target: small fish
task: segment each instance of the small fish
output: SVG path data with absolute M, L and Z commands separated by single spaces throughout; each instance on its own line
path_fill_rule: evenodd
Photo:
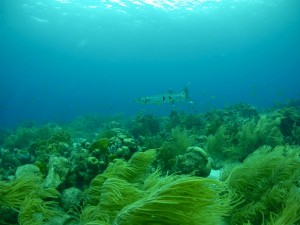
M 50 22 L 46 19 L 39 18 L 34 16 L 29 16 L 37 22 L 42 23 L 47 23 Z
M 189 103 L 193 103 L 190 98 L 188 86 L 186 86 L 183 91 L 182 91 L 178 93 L 174 93 L 173 91 L 168 91 L 170 92 L 158 95 L 155 95 L 137 98 L 135 101 L 136 103 L 145 104 L 154 104 L 169 103 L 173 105 L 177 102 L 188 101 Z

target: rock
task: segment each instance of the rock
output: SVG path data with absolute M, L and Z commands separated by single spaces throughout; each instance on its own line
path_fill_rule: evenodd
M 88 164 L 93 165 L 98 165 L 99 164 L 99 160 L 95 157 L 92 156 L 87 158 L 89 159 L 87 160 Z
M 73 187 L 66 189 L 63 191 L 61 200 L 62 200 L 63 207 L 66 212 L 73 208 L 76 208 L 80 206 L 83 196 L 83 195 L 82 191 L 77 188 Z
M 118 137 L 123 140 L 127 138 L 127 135 L 123 134 L 119 134 Z
M 209 178 L 216 180 L 220 180 L 221 172 L 220 170 L 211 170 L 211 172 L 209 176 Z
M 126 146 L 122 146 L 122 147 L 117 149 L 116 154 L 118 158 L 125 158 L 129 156 L 130 155 L 130 151 L 128 147 Z
M 27 165 L 19 166 L 16 171 L 16 172 L 15 176 L 16 174 L 16 179 L 26 176 L 41 176 L 41 175 L 40 171 L 38 167 L 32 164 L 25 164 Z
M 201 148 L 199 147 L 194 146 L 187 148 L 187 149 L 185 154 L 177 156 L 175 165 L 174 167 L 175 173 L 182 174 L 193 174 L 196 176 L 206 177 L 210 174 L 211 168 L 211 163 L 206 152 Z
M 70 164 L 69 160 L 61 156 L 59 157 L 55 156 L 51 156 L 48 165 L 48 173 L 43 183 L 43 187 L 46 188 L 57 188 L 60 184 L 64 182 L 69 171 L 70 165 Z
M 127 146 L 128 148 L 132 148 L 136 147 L 135 140 L 132 138 L 128 138 L 128 137 L 124 139 L 123 140 L 123 145 Z

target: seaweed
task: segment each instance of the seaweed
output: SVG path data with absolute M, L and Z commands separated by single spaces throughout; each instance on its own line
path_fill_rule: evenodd
M 18 148 L 23 148 L 28 146 L 31 142 L 32 141 L 37 139 L 38 137 L 38 130 L 36 127 L 32 127 L 28 128 L 28 127 L 19 126 L 11 135 L 7 136 L 4 140 L 4 147 L 7 148 L 11 149 Z
M 210 135 L 207 139 L 206 148 L 206 150 L 210 156 L 214 159 L 213 164 L 214 167 L 217 168 L 221 167 L 223 164 L 223 162 L 229 159 L 228 154 L 226 154 L 226 150 L 228 149 L 228 135 L 226 135 L 226 128 L 223 126 L 221 126 L 214 135 Z
M 224 124 L 224 121 L 222 117 L 216 113 L 217 114 L 214 114 L 210 115 L 209 122 L 206 124 L 205 133 L 207 136 L 215 134 L 220 127 Z
M 5 206 L 13 208 L 17 210 L 21 207 L 26 197 L 31 194 L 35 192 L 39 187 L 41 180 L 39 177 L 32 176 L 28 176 L 12 181 L 0 181 L 0 204 L 1 206 Z
M 287 107 L 258 114 L 257 108 L 244 104 L 238 104 L 219 110 L 215 110 L 205 113 L 189 115 L 183 112 L 172 111 L 168 117 L 156 117 L 151 115 L 139 116 L 133 121 L 129 119 L 121 124 L 103 117 L 90 117 L 68 125 L 64 129 L 51 123 L 38 127 L 32 124 L 19 126 L 15 131 L 0 130 L 0 189 L 0 224 L 22 225 L 53 224 L 111 225 L 140 224 L 156 225 L 181 224 L 232 224 L 293 225 L 300 224 L 300 199 L 299 194 L 300 164 L 299 160 L 300 126 L 299 108 Z M 70 193 L 77 204 L 68 204 L 55 188 L 47 188 L 57 186 L 64 194 L 71 186 L 79 191 L 81 196 Z M 211 162 L 213 167 L 219 169 L 226 165 L 222 170 L 220 181 L 195 176 L 207 176 L 210 171 Z M 38 168 L 29 177 L 29 172 L 16 172 L 17 167 L 28 163 L 35 164 Z M 61 158 L 68 159 L 64 165 L 51 166 L 51 158 Z M 62 179 L 56 186 L 46 185 L 53 184 L 56 178 Z M 79 139 L 73 139 L 75 133 Z M 127 126 L 128 130 L 120 129 Z M 60 175 L 63 170 L 63 179 Z
M 193 136 L 189 135 L 189 132 L 185 129 L 180 128 L 182 127 L 176 127 L 171 130 L 171 137 L 162 144 L 162 145 L 158 150 L 158 158 L 160 162 L 160 165 L 164 171 L 168 171 L 172 170 L 172 166 L 173 167 L 176 160 L 176 156 L 181 155 L 183 155 L 188 147 L 192 146 L 195 142 L 195 140 Z
M 262 224 L 265 222 L 269 222 L 278 217 L 278 215 L 286 216 L 286 213 L 296 215 L 296 220 L 299 210 L 300 205 L 295 204 L 299 202 L 299 195 L 293 191 L 300 178 L 300 163 L 298 159 L 300 147 L 279 146 L 272 148 L 268 146 L 263 146 L 250 155 L 242 164 L 236 165 L 228 175 L 223 177 L 226 183 L 241 199 L 240 204 L 231 211 L 230 224 L 243 224 L 248 222 L 250 224 Z M 295 207 L 292 210 L 292 212 L 287 211 L 286 207 L 291 204 L 290 200 Z
M 57 216 L 61 216 L 62 212 L 57 209 L 58 203 L 53 201 L 45 201 L 40 198 L 32 197 L 33 196 L 28 196 L 24 201 L 21 208 L 20 209 L 18 220 L 20 224 L 21 225 L 40 225 L 44 224 L 54 217 Z
M 209 112 L 204 114 L 205 119 L 207 122 L 206 126 L 206 130 L 205 132 L 207 136 L 212 135 L 214 135 L 221 126 L 225 127 L 227 132 L 232 136 L 238 132 L 238 128 L 240 127 L 248 121 L 252 120 L 257 121 L 257 120 L 259 116 L 258 112 L 256 108 L 250 105 L 240 103 L 242 104 L 237 104 L 224 108 L 226 109 L 220 110 L 213 110 Z
M 143 138 L 140 137 L 139 139 L 139 143 L 143 145 L 142 146 L 146 149 L 151 149 L 156 148 L 156 149 L 160 147 L 160 145 L 161 147 L 164 141 L 164 137 L 163 139 L 162 135 L 156 135 L 154 136 L 146 136 Z
M 134 181 L 142 181 L 146 175 L 150 167 L 156 156 L 155 150 L 149 150 L 145 152 L 138 152 L 133 155 L 131 159 L 127 162 L 122 159 L 116 159 L 110 163 L 104 173 L 97 175 L 92 181 L 89 188 L 85 191 L 86 197 L 85 204 L 89 204 L 94 205 L 98 204 L 99 200 L 99 196 L 101 195 L 101 188 L 104 182 L 110 177 L 114 177 L 122 179 L 133 182 Z
M 292 225 L 299 224 L 300 222 L 300 199 L 299 192 L 298 188 L 294 187 L 292 187 L 286 199 L 283 204 L 283 208 L 279 215 L 272 215 L 270 216 L 270 220 L 264 223 L 264 224 L 269 225 L 283 225 L 281 224 L 288 225 Z
M 239 160 L 243 160 L 246 156 L 250 154 L 256 149 L 262 146 L 267 145 L 273 147 L 283 144 L 283 136 L 280 131 L 279 126 L 280 120 L 277 118 L 273 118 L 272 116 L 262 115 L 257 123 L 253 120 L 250 121 L 243 125 L 242 129 L 237 135 L 238 144 L 231 149 L 236 156 Z
M 155 116 L 151 115 L 147 114 L 149 115 L 143 115 L 137 116 L 137 118 L 131 122 L 129 132 L 135 137 L 137 137 L 141 135 L 144 136 L 149 136 L 156 135 L 160 130 L 160 125 L 159 121 Z
M 9 130 L 4 128 L 0 127 L 0 145 L 1 147 L 4 143 L 4 142 L 8 137 L 10 133 Z
M 92 182 L 86 194 L 87 198 L 85 202 L 85 206 L 80 216 L 80 220 L 82 224 L 113 224 L 117 225 L 130 224 L 134 225 L 141 224 L 214 224 L 220 224 L 223 218 L 230 211 L 231 196 L 224 185 L 218 181 L 198 177 L 173 175 L 163 177 L 160 170 L 157 169 L 151 172 L 151 163 L 154 161 L 156 154 L 154 150 L 149 150 L 145 152 L 135 153 L 129 162 L 118 160 L 110 164 L 105 173 L 98 175 Z
M 54 124 L 49 123 L 39 127 L 32 124 L 29 126 L 24 125 L 17 127 L 15 131 L 4 140 L 4 147 L 11 149 L 18 148 L 27 148 L 31 145 L 30 144 L 38 140 L 42 140 L 50 138 L 51 136 L 61 132 L 61 128 L 58 126 Z
M 250 154 L 260 147 L 266 145 L 273 147 L 280 145 L 284 143 L 284 138 L 279 128 L 280 118 L 276 117 L 275 118 L 271 115 L 262 115 L 258 121 L 254 119 L 246 122 L 239 128 L 237 133 L 231 133 L 227 130 L 225 125 L 220 127 L 214 135 L 210 135 L 207 140 L 206 149 L 213 158 L 215 167 L 219 167 L 228 162 L 235 162 L 242 161 Z
M 6 208 L 12 209 L 8 213 L 15 219 L 9 218 L 10 223 L 11 221 L 17 222 L 18 217 L 18 221 L 21 225 L 26 224 L 41 224 L 41 221 L 37 222 L 31 222 L 34 221 L 34 215 L 41 214 L 39 215 L 44 216 L 49 219 L 52 215 L 57 214 L 56 210 L 51 206 L 54 206 L 54 202 L 49 200 L 58 198 L 59 194 L 55 189 L 43 189 L 41 185 L 42 179 L 38 176 L 24 176 L 13 181 L 0 181 L 0 205 L 1 209 Z M 42 200 L 44 199 L 48 199 L 48 201 Z M 14 212 L 18 212 L 16 216 Z M 7 221 L 0 221 L 4 223 Z
M 229 204 L 218 196 L 218 188 L 221 188 L 219 183 L 215 181 L 202 178 L 183 176 L 168 176 L 166 177 L 157 179 L 155 185 L 151 186 L 146 189 L 146 195 L 133 203 L 128 205 L 121 210 L 113 221 L 113 224 L 123 225 L 128 224 L 136 225 L 141 224 L 207 224 L 220 224 L 223 216 L 227 215 Z
M 39 138 L 31 142 L 31 143 L 27 150 L 30 155 L 35 159 L 34 164 L 36 164 L 41 170 L 44 176 L 47 172 L 46 166 L 48 162 L 50 156 L 54 155 L 61 156 L 67 156 L 71 153 L 69 148 L 72 142 L 71 139 L 71 135 L 67 132 L 64 130 L 60 130 L 60 129 L 57 131 L 52 131 L 52 132 L 48 137 L 40 138 L 42 139 Z
M 274 114 L 278 116 L 280 119 L 279 128 L 284 137 L 286 143 L 293 144 L 300 144 L 299 132 L 300 126 L 300 116 L 299 109 L 298 109 L 294 107 L 288 107 L 290 108 L 285 108 L 275 111 Z

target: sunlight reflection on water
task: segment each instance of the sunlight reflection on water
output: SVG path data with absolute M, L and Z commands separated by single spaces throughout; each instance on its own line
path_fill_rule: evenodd
M 183 10 L 181 9 L 193 11 L 194 10 L 200 6 L 200 7 L 207 6 L 207 5 L 212 3 L 221 2 L 221 0 L 103 0 L 97 1 L 89 0 L 91 1 L 61 0 L 55 0 L 58 2 L 64 4 L 70 4 L 75 3 L 83 5 L 87 8 L 104 8 L 102 7 L 109 8 L 119 7 L 130 8 L 134 8 L 151 7 L 168 11 L 173 10 Z

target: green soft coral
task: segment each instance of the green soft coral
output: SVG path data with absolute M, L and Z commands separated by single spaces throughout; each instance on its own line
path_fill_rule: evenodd
M 222 220 L 223 216 L 227 215 L 230 208 L 231 196 L 226 190 L 225 186 L 221 182 L 213 180 L 198 177 L 173 175 L 169 176 L 162 176 L 160 170 L 151 171 L 151 163 L 155 160 L 156 153 L 153 149 L 148 151 L 136 153 L 128 163 L 124 161 L 117 160 L 108 167 L 106 172 L 96 177 L 92 182 L 90 187 L 86 192 L 87 198 L 85 202 L 85 206 L 80 216 L 80 220 L 82 224 L 108 224 L 121 225 L 129 224 L 133 225 L 148 224 L 164 225 L 171 224 L 220 224 Z
M 241 203 L 233 209 L 230 219 L 230 224 L 261 224 L 266 223 L 271 224 L 276 219 L 285 217 L 288 213 L 291 223 L 283 223 L 286 225 L 290 224 L 291 225 L 298 221 L 299 223 L 299 216 L 300 206 L 296 204 L 300 201 L 299 194 L 292 190 L 296 189 L 296 184 L 300 179 L 300 166 L 299 155 L 300 147 L 286 147 L 278 146 L 274 148 L 264 146 L 257 150 L 244 161 L 243 164 L 237 165 L 228 175 L 223 177 L 229 187 L 240 197 Z M 294 207 L 291 212 L 286 209 L 291 205 L 295 206 Z
M 223 126 L 222 126 L 216 131 L 215 135 L 211 135 L 207 138 L 206 149 L 206 150 L 210 156 L 214 159 L 214 167 L 220 167 L 223 163 L 224 162 L 232 158 L 228 157 L 228 151 L 227 153 L 228 147 L 228 140 L 229 138 L 227 134 L 226 136 L 226 128 Z
M 55 189 L 43 189 L 41 185 L 42 179 L 38 176 L 31 175 L 33 176 L 24 176 L 15 180 L 11 181 L 0 181 L 0 209 L 5 208 L 9 208 L 18 213 L 18 218 L 14 218 L 15 222 L 18 219 L 19 224 L 23 225 L 32 224 L 30 225 L 39 224 L 43 224 L 42 221 L 49 220 L 53 215 L 57 215 L 60 213 L 56 210 L 57 204 L 52 201 L 45 201 L 42 199 L 53 199 L 58 198 L 59 194 Z M 37 221 L 35 215 L 38 215 L 44 218 Z M 3 224 L 5 221 L 0 220 Z
M 207 140 L 206 149 L 207 151 L 213 158 L 216 166 L 222 165 L 229 161 L 233 162 L 242 161 L 250 154 L 260 147 L 266 145 L 273 147 L 280 145 L 284 143 L 284 138 L 279 128 L 280 122 L 280 118 L 275 115 L 262 115 L 258 121 L 254 119 L 246 122 L 238 128 L 236 133 L 229 133 L 225 126 L 221 126 L 214 135 L 210 135 Z
M 163 142 L 162 146 L 159 149 L 158 153 L 158 157 L 160 164 L 160 165 L 164 171 L 171 171 L 176 161 L 176 156 L 184 154 L 187 148 L 194 145 L 195 141 L 195 140 L 194 136 L 190 135 L 188 131 L 188 130 L 180 128 L 182 127 L 177 126 L 177 127 L 172 129 L 170 138 Z
M 221 189 L 219 182 L 202 178 L 183 176 L 167 176 L 169 177 L 158 178 L 155 185 L 149 187 L 143 197 L 123 208 L 117 215 L 112 224 L 124 225 L 127 224 L 137 225 L 142 224 L 195 224 L 220 224 L 223 216 L 227 215 L 228 209 L 228 203 L 219 197 L 218 194 Z
M 62 213 L 58 210 L 57 209 L 58 205 L 57 202 L 51 201 L 45 201 L 40 198 L 39 198 L 32 196 L 28 196 L 24 201 L 20 210 L 19 216 L 18 220 L 20 225 L 38 225 L 47 224 L 45 223 L 53 218 L 53 217 L 58 216 L 62 216 Z

